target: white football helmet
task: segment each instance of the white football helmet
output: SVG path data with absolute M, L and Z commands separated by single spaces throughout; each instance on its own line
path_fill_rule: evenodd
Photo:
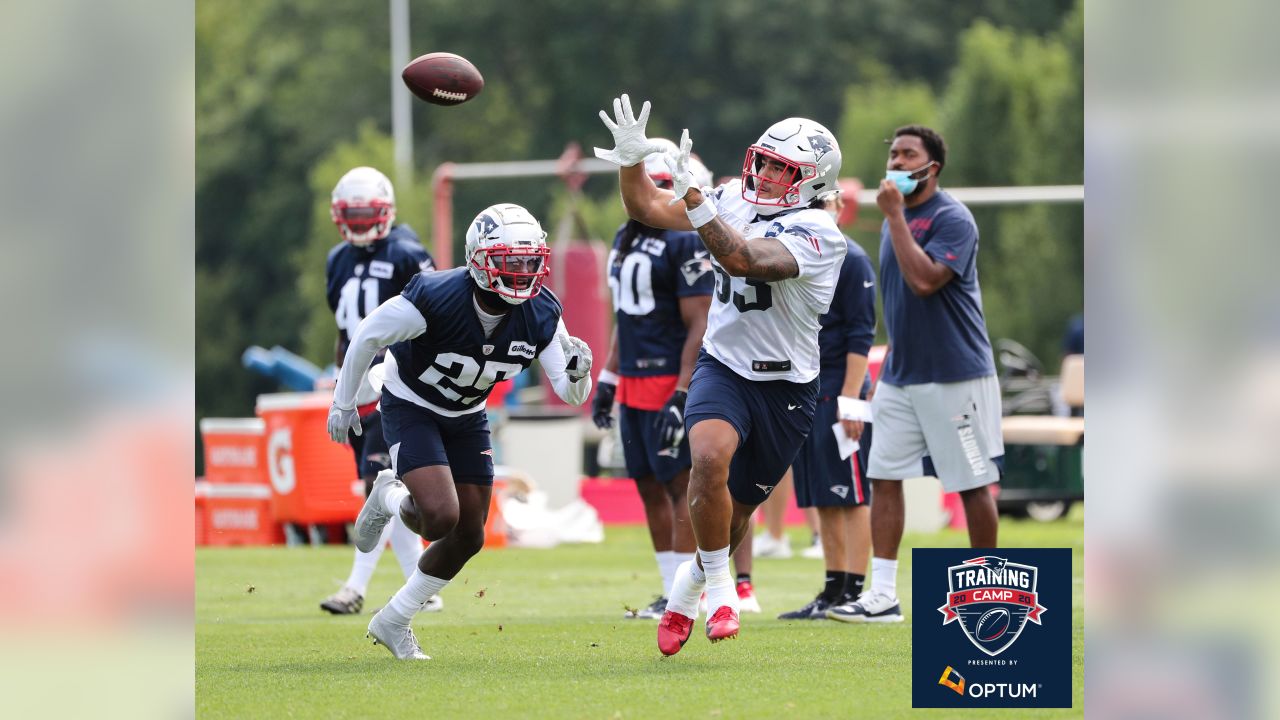
M 650 154 L 644 160 L 646 174 L 661 188 L 670 190 L 673 186 L 671 172 L 662 157 L 668 153 L 674 158 L 679 154 L 679 148 L 673 141 L 663 138 L 652 138 L 651 142 L 659 144 L 663 147 L 663 151 Z M 712 184 L 713 178 L 711 173 L 696 155 L 691 154 L 689 160 L 689 169 L 698 188 L 702 188 Z
M 550 272 L 549 262 L 550 250 L 546 243 L 546 234 L 535 217 L 523 207 L 508 203 L 491 205 L 476 216 L 466 234 L 465 251 L 469 270 L 473 279 L 481 289 L 494 292 L 511 305 L 518 304 L 537 296 Z
M 842 160 L 840 148 L 833 134 L 819 123 L 803 118 L 789 118 L 773 124 L 746 153 L 741 177 L 742 197 L 754 205 L 775 208 L 806 206 L 818 195 L 836 189 Z M 761 198 L 758 186 L 765 183 L 766 194 L 772 195 L 780 187 L 782 192 L 775 198 Z M 780 167 L 775 166 L 766 174 L 762 172 L 769 161 L 775 161 Z
M 388 235 L 395 218 L 395 202 L 393 186 L 385 175 L 374 168 L 361 166 L 350 170 L 339 181 L 332 192 L 331 217 L 345 240 L 357 246 L 366 246 Z

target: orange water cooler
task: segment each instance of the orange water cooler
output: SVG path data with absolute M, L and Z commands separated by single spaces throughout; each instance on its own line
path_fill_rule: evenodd
M 354 521 L 363 503 L 363 484 L 358 478 L 352 449 L 348 445 L 331 442 L 326 429 L 327 417 L 332 398 L 328 392 L 263 394 L 258 397 L 255 411 L 264 424 L 266 470 L 268 475 L 272 508 L 277 521 L 305 525 L 341 524 Z
M 195 544 L 200 545 L 266 545 L 284 542 L 284 534 L 271 508 L 271 495 L 265 458 L 265 423 L 259 418 L 205 418 L 200 421 L 204 450 L 205 477 L 195 483 Z

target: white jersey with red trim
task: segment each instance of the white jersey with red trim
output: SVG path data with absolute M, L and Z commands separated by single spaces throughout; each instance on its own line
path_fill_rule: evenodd
M 713 258 L 716 286 L 703 343 L 704 350 L 744 378 L 757 381 L 782 380 L 799 383 L 809 382 L 818 376 L 820 364 L 818 340 L 821 316 L 829 309 L 846 249 L 845 239 L 831 216 L 824 210 L 806 207 L 787 209 L 765 216 L 757 214 L 759 208 L 742 198 L 740 180 L 734 180 L 717 188 L 712 194 L 722 220 L 748 240 L 776 237 L 793 254 L 799 267 L 798 277 L 773 282 L 730 276 Z

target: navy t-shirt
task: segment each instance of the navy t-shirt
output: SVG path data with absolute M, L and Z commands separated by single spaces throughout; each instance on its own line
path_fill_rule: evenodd
M 875 274 L 868 255 L 861 247 L 846 237 L 847 254 L 840 269 L 835 292 L 830 309 L 820 319 L 821 329 L 818 337 L 820 356 L 819 397 L 837 397 L 843 388 L 849 353 L 867 355 L 874 340 L 876 325 L 875 302 Z M 862 384 L 860 395 L 864 396 L 870 385 L 869 374 Z
M 396 359 L 400 380 L 423 400 L 449 412 L 465 412 L 484 402 L 496 383 L 515 376 L 527 368 L 554 338 L 563 309 L 557 297 L 545 286 L 538 295 L 512 308 L 490 336 L 486 337 L 473 303 L 473 292 L 476 286 L 466 267 L 416 275 L 401 294 L 418 309 L 426 322 L 426 333 L 394 344 L 389 349 Z
M 714 289 L 714 277 L 709 254 L 696 232 L 662 230 L 629 223 L 618 230 L 608 261 L 609 279 L 615 311 L 619 356 L 619 374 L 629 377 L 646 377 L 678 374 L 687 330 L 680 313 L 679 300 L 684 297 L 711 295 Z M 628 243 L 628 230 L 636 231 Z
M 892 385 L 955 382 L 995 374 L 994 359 L 983 315 L 977 269 L 978 229 L 969 209 L 940 189 L 935 195 L 922 205 L 905 209 L 905 217 L 913 237 L 928 255 L 954 272 L 954 277 L 934 294 L 924 297 L 916 296 L 907 284 L 898 265 L 887 220 L 882 224 L 880 266 L 884 317 L 890 344 L 881 377 Z

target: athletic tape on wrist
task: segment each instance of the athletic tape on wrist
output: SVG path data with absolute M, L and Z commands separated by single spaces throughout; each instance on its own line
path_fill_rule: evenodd
M 715 218 L 718 214 L 717 208 L 711 198 L 704 196 L 703 203 L 691 209 L 686 208 L 686 214 L 692 225 L 696 229 L 706 224 Z
M 602 369 L 599 374 L 597 380 L 598 383 L 607 383 L 617 385 L 620 379 L 617 374 L 606 369 Z

